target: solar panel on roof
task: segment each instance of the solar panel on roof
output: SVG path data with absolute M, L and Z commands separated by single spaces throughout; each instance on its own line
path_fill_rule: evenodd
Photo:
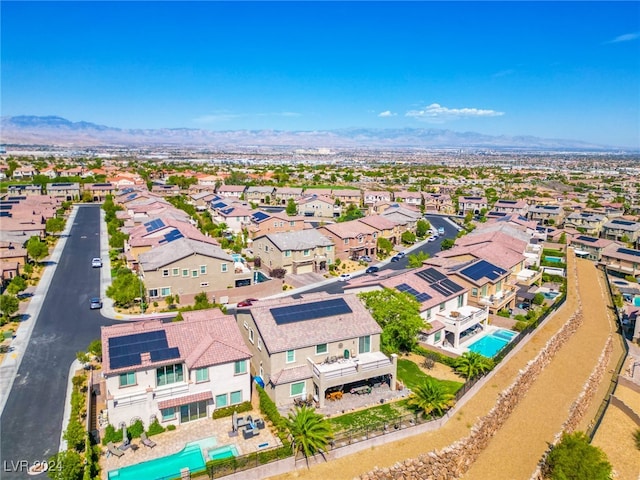
M 163 338 L 166 339 L 166 334 L 164 330 L 153 330 L 155 331 L 126 335 L 117 337 L 113 337 L 109 339 L 109 346 L 115 346 L 135 344 L 140 343 L 161 339 Z
M 158 362 L 166 360 L 175 359 L 180 357 L 179 349 L 176 346 L 171 348 L 167 348 L 159 350 L 155 350 L 150 352 L 151 362 Z
M 255 212 L 252 216 L 252 217 L 255 221 L 260 222 L 264 220 L 265 219 L 270 217 L 269 215 L 263 212 Z
M 343 298 L 315 302 L 299 305 L 280 307 L 270 309 L 271 314 L 278 325 L 328 317 L 345 314 L 352 313 L 352 310 Z
M 164 235 L 164 239 L 159 242 L 160 243 L 171 243 L 171 242 L 184 237 L 184 236 L 179 230 L 175 229 L 171 230 L 171 231 Z
M 12 217 L 12 213 L 8 211 L 0 211 L 0 217 L 6 217 L 10 218 Z
M 494 280 L 505 273 L 506 271 L 484 260 L 481 260 L 461 270 L 460 273 L 472 279 L 477 281 L 484 277 L 485 277 L 491 280 Z
M 134 199 L 137 195 L 137 193 L 133 193 L 129 195 L 125 198 L 128 200 L 130 200 Z
M 451 295 L 451 293 L 439 283 L 436 283 L 430 286 L 430 287 L 439 293 L 447 297 Z
M 446 288 L 452 292 L 450 293 L 456 293 L 463 290 L 464 288 L 456 283 L 449 279 L 445 279 L 441 281 L 441 284 Z
M 612 222 L 611 223 L 619 225 L 629 226 L 637 224 L 635 222 L 619 220 L 612 220 Z
M 116 369 L 139 365 L 141 362 L 141 353 L 149 352 L 152 361 L 156 362 L 180 357 L 179 350 L 177 347 L 169 347 L 164 329 L 156 331 L 126 335 L 118 337 L 113 337 L 109 339 L 109 351 L 110 365 L 112 369 Z
M 518 201 L 510 200 L 501 200 L 497 203 L 504 204 L 516 204 L 517 202 Z
M 578 235 L 577 240 L 585 242 L 593 243 L 598 241 L 598 238 L 589 237 L 585 236 L 579 236 Z
M 413 288 L 408 285 L 403 283 L 395 287 L 398 291 L 407 293 L 413 296 L 418 302 L 422 303 L 432 298 L 431 296 L 423 292 L 419 292 Z
M 8 210 L 12 209 L 13 205 L 14 204 L 0 204 L 0 210 Z
M 426 293 L 422 292 L 424 293 L 420 293 L 415 297 L 418 302 L 423 303 L 426 301 L 430 300 L 432 297 Z
M 113 369 L 117 369 L 139 365 L 141 364 L 140 354 L 138 352 L 137 354 L 133 354 L 110 358 L 110 367 Z
M 415 272 L 415 275 L 424 280 L 430 283 L 433 283 L 447 278 L 445 275 L 438 271 L 433 268 L 428 268 L 428 269 Z
M 219 203 L 216 203 L 211 207 L 216 208 L 221 208 L 226 206 L 226 203 L 222 202 L 217 202 Z
M 636 256 L 640 257 L 640 250 L 635 250 L 624 248 L 619 248 L 616 250 L 620 253 L 629 255 Z

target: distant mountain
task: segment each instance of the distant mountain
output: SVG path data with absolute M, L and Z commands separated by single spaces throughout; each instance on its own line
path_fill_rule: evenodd
M 177 128 L 169 129 L 121 129 L 83 121 L 73 122 L 59 116 L 6 116 L 1 118 L 0 142 L 5 144 L 83 146 L 181 146 L 225 148 L 255 146 L 312 148 L 322 147 L 333 148 L 467 148 L 556 150 L 563 149 L 590 150 L 610 150 L 614 148 L 580 141 L 541 138 L 529 136 L 493 136 L 472 132 L 456 132 L 451 130 L 414 128 L 388 129 L 349 128 L 345 129 L 309 131 L 248 130 L 226 131 L 215 131 L 200 129 Z

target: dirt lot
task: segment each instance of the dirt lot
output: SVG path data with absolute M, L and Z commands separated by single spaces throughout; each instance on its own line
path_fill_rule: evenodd
M 539 460 L 567 417 L 570 405 L 578 395 L 591 372 L 610 332 L 615 329 L 604 286 L 604 278 L 592 262 L 585 260 L 576 260 L 570 255 L 568 268 L 570 277 L 567 302 L 532 337 L 527 344 L 499 369 L 489 383 L 461 408 L 453 418 L 441 429 L 371 449 L 308 469 L 304 468 L 272 478 L 280 480 L 298 478 L 311 480 L 338 479 L 351 479 L 378 467 L 390 466 L 395 463 L 436 449 L 440 449 L 469 434 L 470 429 L 477 419 L 487 413 L 495 403 L 497 395 L 511 383 L 519 372 L 579 307 L 578 295 L 582 299 L 584 322 L 575 335 L 563 346 L 543 373 L 480 458 L 471 468 L 464 479 L 528 479 L 534 471 Z M 584 431 L 592 420 L 609 383 L 606 377 L 598 393 L 600 397 L 594 400 L 579 428 Z M 638 470 L 632 459 L 610 457 L 615 469 L 620 473 Z M 615 341 L 611 369 L 616 364 L 621 352 L 620 342 Z M 574 264 L 580 281 L 577 285 Z M 611 435 L 620 434 L 612 430 Z

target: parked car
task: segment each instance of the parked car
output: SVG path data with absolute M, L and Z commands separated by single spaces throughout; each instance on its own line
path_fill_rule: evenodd
M 91 264 L 92 264 L 92 268 L 101 268 L 102 266 L 102 261 L 99 257 L 95 257 L 94 259 L 93 257 Z
M 428 242 L 432 242 L 436 240 L 438 237 L 434 235 L 435 236 L 432 236 L 428 238 Z
M 369 274 L 375 273 L 379 271 L 379 267 L 377 266 L 370 266 L 366 269 L 366 273 Z
M 400 257 L 397 255 L 396 255 L 392 257 L 390 261 L 392 262 L 396 262 L 400 261 L 401 257 Z
M 242 301 L 237 304 L 238 307 L 247 307 L 253 305 L 254 302 L 258 301 L 258 299 L 253 298 L 249 298 Z
M 91 310 L 96 309 L 101 309 L 103 305 L 102 302 L 101 298 L 97 297 L 93 297 L 90 301 L 90 308 Z
M 361 261 L 363 261 L 368 263 L 372 261 L 371 257 L 367 255 L 363 256 L 360 256 L 358 260 Z
M 345 282 L 351 279 L 352 277 L 350 273 L 344 273 L 339 276 L 338 280 L 342 282 Z
M 445 233 L 445 231 L 443 227 L 439 227 L 438 230 L 438 234 L 440 235 L 444 235 Z
M 406 255 L 406 253 L 404 252 L 399 252 L 395 255 L 401 259 L 405 257 Z

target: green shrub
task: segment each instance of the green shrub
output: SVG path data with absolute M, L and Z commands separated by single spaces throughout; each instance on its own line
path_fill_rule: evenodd
M 114 426 L 110 424 L 108 424 L 105 430 L 105 433 L 102 439 L 102 445 L 106 446 L 110 442 L 116 443 L 122 441 L 122 434 L 120 431 L 116 430 Z
M 166 428 L 168 431 L 172 431 L 176 430 L 176 426 L 173 424 L 171 424 L 166 427 Z
M 166 430 L 159 422 L 157 418 L 149 425 L 148 431 L 147 432 L 148 436 L 156 435 L 162 433 Z
M 520 332 L 527 328 L 529 324 L 525 321 L 518 321 L 513 328 L 515 329 L 513 330 Z
M 140 438 L 141 435 L 144 431 L 144 426 L 142 420 L 138 419 L 132 425 L 127 428 L 128 437 L 131 439 L 136 438 Z
M 433 359 L 433 360 L 453 368 L 454 366 L 455 359 L 449 357 L 438 352 L 432 351 L 418 345 L 418 346 L 414 347 L 412 351 L 417 354 Z
M 510 314 L 511 315 L 508 309 L 502 309 L 497 312 L 497 315 L 506 318 L 510 318 Z
M 265 417 L 276 427 L 278 436 L 280 438 L 284 445 L 289 445 L 286 422 L 284 418 L 280 414 L 275 404 L 261 386 L 257 386 L 257 389 L 259 397 L 259 402 L 260 410 Z
M 232 415 L 234 411 L 240 413 L 246 412 L 252 410 L 252 406 L 250 401 L 247 401 L 240 404 L 221 408 L 215 410 L 212 415 L 212 419 L 217 419 L 227 417 Z

